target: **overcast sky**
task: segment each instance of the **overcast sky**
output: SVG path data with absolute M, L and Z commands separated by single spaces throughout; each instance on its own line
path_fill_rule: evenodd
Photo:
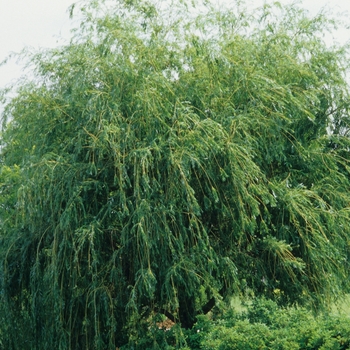
M 67 10 L 74 0 L 0 0 L 0 62 L 11 52 L 18 52 L 26 46 L 37 48 L 42 47 L 53 47 L 63 42 L 58 38 L 62 37 L 68 39 L 71 24 Z M 348 11 L 350 17 L 350 0 L 300 0 L 302 6 L 309 10 L 312 14 L 316 14 L 323 6 L 328 5 L 333 8 L 335 12 L 344 13 Z M 0 68 L 0 89 L 12 80 L 18 78 L 20 74 L 19 66 L 12 62 Z M 342 32 L 338 40 L 344 42 L 350 39 L 350 32 Z M 255 7 L 263 2 L 260 0 L 248 0 L 245 2 Z M 211 0 L 220 3 L 231 0 Z M 280 0 L 279 3 L 288 3 L 291 1 L 285 0 Z

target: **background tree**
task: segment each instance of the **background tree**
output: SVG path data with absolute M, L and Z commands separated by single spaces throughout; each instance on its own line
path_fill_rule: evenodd
M 36 79 L 18 84 L 16 96 L 8 102 L 4 113 L 1 153 L 1 284 L 6 332 L 6 348 L 112 349 L 127 342 L 137 344 L 142 328 L 147 329 L 155 315 L 162 313 L 186 327 L 192 327 L 198 314 L 207 312 L 220 301 L 247 290 L 273 298 L 277 289 L 280 302 L 326 302 L 346 291 L 349 262 L 349 141 L 346 136 L 349 116 L 348 86 L 344 77 L 347 66 L 347 48 L 326 46 L 321 36 L 333 23 L 322 15 L 309 19 L 305 12 L 294 6 L 284 8 L 265 6 L 250 16 L 239 6 L 223 13 L 211 7 L 187 8 L 180 1 L 167 10 L 150 3 L 119 0 L 107 11 L 93 1 L 80 8 L 83 14 L 82 25 L 68 46 L 25 55 L 29 60 Z

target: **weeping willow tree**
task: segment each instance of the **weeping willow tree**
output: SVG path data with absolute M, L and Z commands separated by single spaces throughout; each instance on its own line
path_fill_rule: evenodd
M 347 290 L 350 239 L 349 116 L 349 95 L 345 75 L 348 57 L 346 47 L 327 47 L 322 36 L 333 24 L 321 14 L 311 19 L 296 5 L 284 8 L 266 6 L 249 15 L 239 2 L 232 10 L 222 12 L 208 5 L 194 9 L 179 2 L 167 8 L 151 3 L 118 0 L 107 6 L 90 2 L 77 9 L 82 13 L 82 23 L 69 44 L 60 48 L 24 54 L 35 79 L 21 80 L 15 87 L 16 94 L 8 99 L 3 116 L 3 131 L 1 135 L 1 215 L 0 228 L 2 345 L 7 349 L 112 349 L 127 343 L 137 346 L 142 332 L 149 330 L 158 314 L 163 314 L 187 329 L 195 323 L 196 315 L 205 313 L 235 294 L 249 290 L 287 304 L 311 302 L 318 305 L 338 297 Z

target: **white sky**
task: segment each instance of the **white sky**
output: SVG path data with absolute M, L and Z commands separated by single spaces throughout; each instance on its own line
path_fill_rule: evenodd
M 74 0 L 0 0 L 0 63 L 11 52 L 18 52 L 26 46 L 37 48 L 42 47 L 53 47 L 63 42 L 58 38 L 62 37 L 68 39 L 71 24 L 67 10 Z M 301 0 L 299 4 L 309 10 L 311 14 L 315 14 L 325 5 L 330 6 L 335 12 L 343 13 L 347 12 L 350 17 L 350 0 Z M 13 61 L 0 68 L 0 89 L 7 84 L 20 76 L 20 67 Z M 342 43 L 350 39 L 350 31 L 340 33 L 337 39 Z M 261 0 L 246 0 L 247 5 L 256 7 L 264 1 Z M 218 3 L 228 2 L 231 0 L 211 0 Z M 279 0 L 280 3 L 289 3 L 289 0 Z

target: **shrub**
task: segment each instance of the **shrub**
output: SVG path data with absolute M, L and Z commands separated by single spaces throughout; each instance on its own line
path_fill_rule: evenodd
M 230 310 L 219 319 L 213 320 L 206 318 L 200 318 L 195 326 L 187 335 L 188 346 L 193 350 L 253 350 L 257 349 L 288 350 L 341 350 L 349 349 L 350 341 L 350 318 L 344 315 L 324 315 L 314 316 L 312 312 L 305 308 L 295 307 L 284 308 L 279 306 L 273 301 L 264 299 L 255 299 L 242 315 Z

